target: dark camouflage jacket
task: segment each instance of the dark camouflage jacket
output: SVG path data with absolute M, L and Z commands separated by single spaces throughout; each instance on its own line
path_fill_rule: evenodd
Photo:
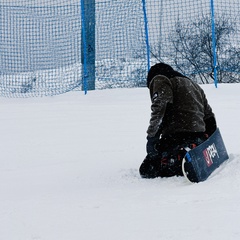
M 182 132 L 205 132 L 205 120 L 211 117 L 214 117 L 212 110 L 201 87 L 188 78 L 184 77 L 178 77 L 168 78 L 162 75 L 156 75 L 151 81 L 149 86 L 151 99 L 152 103 L 151 108 L 152 111 L 151 115 L 150 124 L 147 131 L 148 137 L 154 137 L 157 133 L 165 135 L 177 133 Z

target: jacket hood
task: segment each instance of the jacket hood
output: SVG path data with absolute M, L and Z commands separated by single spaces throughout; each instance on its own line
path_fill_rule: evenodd
M 185 77 L 185 76 L 178 72 L 173 69 L 170 65 L 163 63 L 158 63 L 156 64 L 150 68 L 150 69 L 147 76 L 147 87 L 149 88 L 150 83 L 153 78 L 158 75 L 161 75 L 165 76 L 170 79 L 170 78 L 177 77 Z

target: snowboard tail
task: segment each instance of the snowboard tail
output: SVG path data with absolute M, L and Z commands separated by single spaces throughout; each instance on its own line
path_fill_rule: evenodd
M 188 151 L 185 156 L 182 163 L 182 168 L 184 176 L 191 182 L 200 182 L 204 181 L 225 161 L 229 158 L 228 154 L 221 135 L 219 128 L 204 142 L 195 148 Z

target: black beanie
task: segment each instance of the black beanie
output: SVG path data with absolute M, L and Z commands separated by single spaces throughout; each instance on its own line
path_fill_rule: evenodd
M 156 64 L 150 68 L 150 69 L 147 76 L 147 87 L 149 88 L 150 83 L 153 78 L 158 75 L 163 75 L 167 77 L 168 78 L 172 78 L 177 76 L 181 77 L 185 77 L 185 76 L 178 72 L 173 69 L 170 65 L 163 63 L 158 63 Z

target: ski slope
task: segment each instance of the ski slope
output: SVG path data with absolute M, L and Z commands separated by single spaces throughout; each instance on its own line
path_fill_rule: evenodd
M 239 108 L 240 104 L 240 84 L 219 84 L 217 89 L 212 85 L 202 85 L 215 114 L 230 157 L 229 161 L 222 166 L 205 182 L 197 184 L 191 184 L 183 177 L 148 179 L 141 179 L 137 170 L 145 156 L 146 135 L 150 114 L 150 100 L 147 88 L 133 89 L 119 89 L 92 91 L 85 95 L 81 92 L 72 92 L 54 97 L 15 99 L 0 98 L 0 225 L 0 239 L 7 240 L 147 240 L 213 240 L 235 240 L 240 238 L 240 150 L 239 146 L 240 130 L 239 126 L 240 118 Z

